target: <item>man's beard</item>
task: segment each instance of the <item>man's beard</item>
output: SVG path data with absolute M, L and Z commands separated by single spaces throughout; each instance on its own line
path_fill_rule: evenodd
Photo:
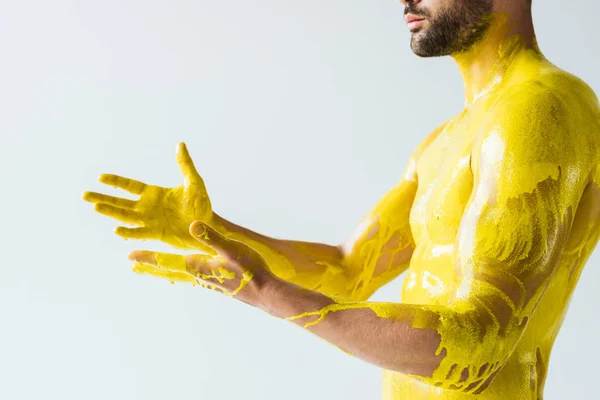
M 416 55 L 423 57 L 432 57 L 449 55 L 463 52 L 469 49 L 484 36 L 490 24 L 490 18 L 492 10 L 492 0 L 469 0 L 463 1 L 455 0 L 434 18 L 430 17 L 428 10 L 416 8 L 412 2 L 406 6 L 405 13 L 409 13 L 427 18 L 427 29 L 422 28 L 412 33 L 411 42 L 411 48 Z

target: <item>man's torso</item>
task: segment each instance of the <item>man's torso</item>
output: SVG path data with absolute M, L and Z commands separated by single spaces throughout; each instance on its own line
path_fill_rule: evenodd
M 553 277 L 513 354 L 485 392 L 477 396 L 462 393 L 458 390 L 442 390 L 423 384 L 410 377 L 390 371 L 384 371 L 384 399 L 541 399 L 551 349 L 566 312 L 571 295 L 586 261 L 596 244 L 600 230 L 600 173 L 596 168 L 597 159 L 594 155 L 600 147 L 600 123 L 597 99 L 581 81 L 555 68 L 547 62 L 542 62 L 539 75 L 514 78 L 516 82 L 508 82 L 507 86 L 535 80 L 548 87 L 568 105 L 584 122 L 576 133 L 580 142 L 584 140 L 592 149 L 582 156 L 583 167 L 590 170 L 589 183 L 583 188 L 566 248 L 560 258 Z M 402 302 L 415 304 L 446 305 L 451 303 L 462 276 L 454 264 L 453 257 L 456 237 L 464 212 L 472 193 L 474 178 L 479 171 L 473 171 L 473 152 L 478 146 L 484 118 L 490 118 L 489 111 L 505 91 L 501 89 L 488 96 L 480 99 L 448 122 L 436 135 L 416 161 L 416 173 L 418 177 L 418 188 L 410 214 L 410 227 L 416 244 L 402 289 Z

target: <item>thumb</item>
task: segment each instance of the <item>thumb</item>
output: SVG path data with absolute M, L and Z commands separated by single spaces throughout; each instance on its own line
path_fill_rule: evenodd
M 177 151 L 177 161 L 183 174 L 185 181 L 186 185 L 193 183 L 203 183 L 202 179 L 198 173 L 195 167 L 192 159 L 184 142 L 180 142 L 178 146 Z
M 222 256 L 227 258 L 231 257 L 232 247 L 229 239 L 224 236 L 216 230 L 208 225 L 200 221 L 195 221 L 190 225 L 189 230 L 190 234 L 198 241 L 207 245 L 215 250 Z

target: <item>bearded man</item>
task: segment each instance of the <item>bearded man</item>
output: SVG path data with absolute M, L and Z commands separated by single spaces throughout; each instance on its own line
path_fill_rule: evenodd
M 202 254 L 187 256 L 136 250 L 129 255 L 137 272 L 211 288 L 301 326 L 351 355 L 384 369 L 383 399 L 480 400 L 541 399 L 551 350 L 584 265 L 596 245 L 600 232 L 600 109 L 597 96 L 584 82 L 547 61 L 536 44 L 531 12 L 531 0 L 403 0 L 413 53 L 423 57 L 451 56 L 458 64 L 464 81 L 465 99 L 463 112 L 440 124 L 415 150 L 401 179 L 366 216 L 350 239 L 338 246 L 270 238 L 233 223 L 213 212 L 204 184 L 182 143 L 177 156 L 186 182 L 177 188 L 164 188 L 113 175 L 101 175 L 100 181 L 141 196 L 137 202 L 87 191 L 83 198 L 94 203 L 97 211 L 136 227 L 118 227 L 116 233 L 125 238 L 161 240 L 178 248 L 202 250 Z M 368 302 L 373 292 L 406 271 L 401 303 Z

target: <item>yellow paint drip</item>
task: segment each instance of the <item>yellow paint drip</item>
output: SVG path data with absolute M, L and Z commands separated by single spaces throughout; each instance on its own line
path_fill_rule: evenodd
M 207 221 L 227 237 L 245 243 L 260 253 L 274 274 L 295 284 L 326 294 L 334 304 L 289 317 L 290 321 L 317 316 L 303 327 L 320 327 L 332 314 L 356 310 L 408 326 L 411 338 L 425 331 L 440 340 L 434 344 L 437 362 L 425 361 L 384 371 L 384 399 L 495 400 L 541 398 L 551 350 L 578 279 L 600 236 L 600 109 L 597 96 L 585 83 L 548 62 L 535 44 L 527 45 L 521 36 L 508 34 L 510 16 L 496 14 L 487 37 L 470 52 L 454 55 L 465 80 L 466 108 L 431 133 L 415 151 L 402 178 L 362 220 L 354 235 L 339 247 L 311 243 L 271 240 L 214 218 L 204 185 L 183 146 L 177 158 L 187 181 L 176 189 L 166 189 L 106 174 L 100 180 L 141 196 L 139 202 L 86 192 L 84 199 L 96 203 L 96 211 L 137 227 L 116 229 L 125 238 L 156 239 L 180 248 L 195 248 L 215 257 L 215 252 L 189 235 L 187 229 L 193 220 Z M 190 269 L 184 256 L 158 254 L 154 262 L 134 264 L 134 271 L 169 280 L 190 283 L 236 295 L 254 278 L 249 270 L 241 277 L 219 265 L 202 274 Z M 376 290 L 408 269 L 402 290 L 402 303 L 365 302 Z M 228 291 L 218 285 L 240 278 L 239 288 Z M 475 62 L 490 60 L 489 68 L 472 68 Z
M 463 112 L 432 133 L 416 152 L 403 179 L 363 221 L 357 235 L 346 244 L 344 266 L 351 277 L 346 290 L 332 293 L 333 304 L 286 318 L 292 322 L 308 317 L 305 328 L 321 325 L 333 313 L 362 309 L 384 319 L 409 323 L 412 329 L 423 329 L 437 334 L 439 344 L 435 353 L 442 358 L 428 374 L 414 373 L 410 367 L 384 373 L 384 399 L 494 399 L 541 398 L 551 349 L 561 324 L 578 277 L 600 234 L 600 177 L 598 153 L 600 146 L 600 110 L 597 97 L 585 83 L 548 62 L 535 47 L 527 49 L 516 35 L 499 45 L 500 56 L 489 78 L 490 85 L 480 92 L 472 94 Z M 403 304 L 356 301 L 367 298 L 379 284 L 376 269 L 384 276 L 394 267 L 398 272 L 408 267 L 409 276 L 403 286 Z M 410 267 L 405 262 L 394 265 L 389 255 L 412 249 Z M 457 57 L 459 65 L 473 60 Z
M 210 256 L 200 255 L 192 256 L 201 260 L 204 265 L 202 269 L 208 271 L 208 273 L 199 272 L 193 267 L 189 265 L 187 256 L 175 254 L 157 253 L 151 253 L 150 259 L 145 262 L 134 262 L 132 270 L 139 274 L 145 274 L 168 280 L 172 283 L 176 282 L 190 283 L 194 286 L 199 285 L 202 287 L 217 290 L 230 297 L 237 296 L 252 279 L 255 274 L 251 271 L 245 271 L 241 274 L 239 286 L 232 290 L 227 290 L 223 284 L 227 281 L 233 281 L 238 279 L 238 275 L 234 272 L 222 266 L 210 267 L 218 264 L 223 261 Z

